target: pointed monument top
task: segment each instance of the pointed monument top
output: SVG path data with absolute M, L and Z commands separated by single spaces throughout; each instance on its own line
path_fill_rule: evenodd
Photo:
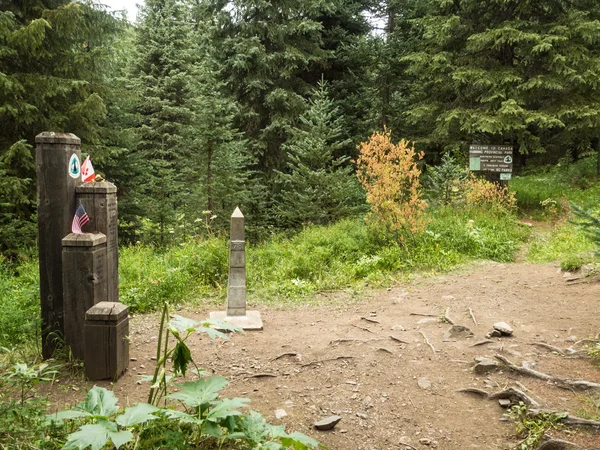
M 231 217 L 234 218 L 242 218 L 244 217 L 239 207 L 236 207 L 236 208 L 233 213 Z

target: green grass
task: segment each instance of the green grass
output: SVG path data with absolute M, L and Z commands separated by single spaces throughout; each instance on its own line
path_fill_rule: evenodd
M 514 217 L 475 210 L 459 212 L 451 209 L 439 209 L 431 212 L 427 231 L 402 244 L 371 233 L 361 219 L 347 220 L 325 227 L 310 226 L 291 238 L 275 234 L 269 241 L 248 244 L 246 252 L 249 302 L 265 304 L 293 304 L 317 301 L 310 296 L 321 291 L 346 289 L 359 290 L 367 283 L 372 286 L 384 285 L 415 271 L 446 271 L 472 259 L 490 259 L 498 261 L 511 261 L 529 231 L 516 223 Z M 150 247 L 136 246 L 122 249 L 120 254 L 121 300 L 137 311 L 155 310 L 162 301 L 183 302 L 200 299 L 222 302 L 226 294 L 228 252 L 226 239 L 212 238 L 198 242 L 193 242 L 160 252 Z
M 543 263 L 557 261 L 579 261 L 583 264 L 596 261 L 594 254 L 596 248 L 593 242 L 586 236 L 584 232 L 575 225 L 570 223 L 563 223 L 549 233 L 545 234 L 536 235 L 531 242 L 528 253 L 528 261 L 535 263 Z
M 38 339 L 31 339 L 40 333 L 40 321 L 39 276 L 37 259 L 28 259 L 24 261 L 17 267 L 10 264 L 0 255 L 0 346 L 9 349 L 19 346 L 35 347 Z

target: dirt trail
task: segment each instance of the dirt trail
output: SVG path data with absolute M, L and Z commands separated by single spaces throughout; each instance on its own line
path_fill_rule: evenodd
M 453 274 L 416 280 L 407 285 L 372 292 L 359 302 L 346 303 L 338 297 L 334 306 L 308 307 L 280 310 L 260 307 L 265 331 L 233 335 L 231 341 L 211 341 L 206 337 L 192 336 L 190 347 L 199 366 L 229 379 L 231 383 L 223 394 L 251 398 L 252 406 L 272 422 L 313 436 L 333 450 L 358 449 L 372 450 L 437 448 L 450 450 L 511 448 L 516 442 L 513 423 L 503 421 L 503 410 L 496 401 L 484 400 L 456 391 L 461 388 L 474 387 L 493 392 L 518 383 L 546 407 L 578 413 L 586 406 L 582 395 L 504 370 L 487 375 L 476 375 L 472 369 L 475 357 L 501 354 L 517 364 L 527 360 L 535 362 L 537 370 L 562 376 L 600 382 L 600 368 L 594 367 L 590 359 L 566 359 L 531 343 L 541 341 L 564 349 L 579 339 L 600 333 L 600 284 L 597 280 L 567 281 L 554 265 L 506 264 L 481 262 Z M 145 400 L 149 384 L 136 384 L 139 374 L 152 374 L 158 319 L 155 315 L 133 317 L 131 324 L 131 361 L 129 371 L 113 387 L 122 404 Z M 512 337 L 495 338 L 487 345 L 472 347 L 499 321 L 508 322 L 515 331 Z M 471 328 L 475 337 L 460 339 L 444 337 L 451 325 L 439 321 L 447 307 L 451 321 Z M 333 431 L 319 432 L 310 427 L 316 421 L 333 413 L 343 418 Z M 600 435 L 578 432 L 567 439 L 590 445 L 600 443 Z M 178 314 L 197 319 L 207 317 L 209 310 L 184 309 Z M 85 394 L 84 385 L 67 397 L 72 404 Z M 65 402 L 65 390 L 55 389 L 55 400 Z M 276 420 L 274 411 L 284 409 L 287 416 Z M 470 316 L 469 309 L 473 311 L 477 326 Z

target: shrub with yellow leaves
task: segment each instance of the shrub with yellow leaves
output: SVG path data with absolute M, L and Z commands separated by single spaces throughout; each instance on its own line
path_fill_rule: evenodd
M 426 201 L 422 199 L 422 191 L 419 177 L 421 172 L 416 163 L 425 155 L 415 151 L 414 146 L 402 139 L 397 145 L 391 141 L 391 132 L 386 129 L 382 132 L 374 132 L 367 142 L 363 142 L 359 146 L 360 154 L 356 162 L 357 166 L 357 175 L 366 192 L 366 197 L 371 209 L 366 219 L 369 224 L 396 234 L 402 240 L 411 233 L 422 232 L 425 228 L 424 211 L 427 206 Z
M 472 172 L 464 183 L 464 189 L 466 193 L 465 198 L 467 205 L 486 209 L 490 209 L 502 212 L 509 212 L 515 210 L 517 205 L 517 201 L 515 196 L 515 192 L 511 191 L 506 187 L 475 176 Z

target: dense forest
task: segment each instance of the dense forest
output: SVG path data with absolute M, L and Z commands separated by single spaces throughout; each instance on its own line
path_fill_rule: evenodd
M 56 0 L 0 0 L 0 252 L 11 257 L 35 245 L 36 203 L 34 137 L 44 130 L 72 132 L 82 139 L 84 153 L 92 156 L 97 171 L 119 187 L 121 241 L 167 245 L 200 233 L 223 229 L 234 206 L 241 205 L 254 236 L 276 229 L 298 229 L 307 224 L 327 224 L 366 210 L 365 193 L 355 174 L 359 145 L 377 130 L 390 130 L 392 140 L 409 139 L 424 156 L 421 165 L 435 165 L 445 157 L 465 164 L 470 143 L 511 144 L 515 149 L 518 168 L 535 161 L 575 160 L 600 149 L 600 4 L 595 0 L 278 0 L 145 0 L 135 24 L 128 23 L 120 14 L 110 13 L 99 2 Z

